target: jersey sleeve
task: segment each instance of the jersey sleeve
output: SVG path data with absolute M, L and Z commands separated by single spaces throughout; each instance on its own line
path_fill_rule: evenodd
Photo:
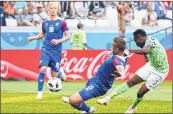
M 42 22 L 42 32 L 45 33 L 44 22 Z
M 124 74 L 125 67 L 123 63 L 122 64 L 122 60 L 121 62 L 118 58 L 115 58 L 113 62 L 113 64 L 116 69 L 121 76 Z
M 67 23 L 66 23 L 64 19 L 62 22 L 62 28 L 63 32 L 68 31 Z
M 147 39 L 145 44 L 145 48 L 147 46 L 153 47 L 152 48 L 157 46 L 158 45 L 157 40 L 156 38 L 150 37 L 148 38 Z
M 122 65 L 120 60 L 117 58 L 116 57 L 113 61 L 113 64 L 115 67 L 119 65 Z

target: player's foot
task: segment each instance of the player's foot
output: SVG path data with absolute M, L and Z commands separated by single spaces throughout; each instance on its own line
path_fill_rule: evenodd
M 95 112 L 95 108 L 94 107 L 90 107 L 90 108 L 89 112 L 83 111 L 82 110 L 82 114 L 90 114 Z
M 132 106 L 130 106 L 125 113 L 125 114 L 130 113 L 131 114 L 136 112 L 137 108 L 138 107 L 132 108 Z
M 108 105 L 108 103 L 109 103 L 111 98 L 109 97 L 104 97 L 106 98 L 98 99 L 97 101 L 99 104 L 104 105 Z
M 36 99 L 42 99 L 42 93 L 38 92 Z
M 62 101 L 65 103 L 68 103 L 69 105 L 69 97 L 62 97 Z

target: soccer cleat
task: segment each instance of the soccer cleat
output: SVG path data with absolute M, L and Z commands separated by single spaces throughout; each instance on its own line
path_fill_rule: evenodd
M 65 70 L 61 70 L 62 74 L 62 81 L 66 81 L 66 75 L 64 71 Z
M 68 103 L 69 105 L 69 97 L 62 97 L 62 101 L 65 103 Z
M 110 97 L 104 97 L 106 98 L 98 99 L 97 101 L 99 104 L 104 105 L 108 105 L 108 104 L 110 101 Z
M 42 93 L 38 93 L 36 99 L 42 99 Z
M 89 112 L 83 111 L 82 110 L 82 114 L 90 114 L 95 112 L 95 108 L 94 107 L 90 107 L 90 108 Z
M 125 113 L 125 114 L 130 113 L 131 114 L 136 112 L 137 108 L 138 107 L 132 108 L 132 106 L 130 106 Z

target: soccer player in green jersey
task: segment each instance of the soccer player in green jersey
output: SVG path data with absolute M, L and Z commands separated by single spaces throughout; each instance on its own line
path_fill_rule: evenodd
M 97 100 L 98 103 L 101 104 L 107 105 L 112 98 L 120 94 L 125 92 L 130 88 L 144 81 L 145 81 L 145 85 L 144 83 L 137 93 L 137 96 L 132 105 L 127 109 L 126 113 L 132 113 L 136 112 L 137 106 L 143 99 L 143 97 L 149 90 L 153 89 L 157 86 L 162 83 L 162 82 L 166 77 L 168 73 L 169 69 L 169 66 L 166 52 L 164 48 L 159 42 L 156 38 L 148 36 L 147 36 L 146 32 L 142 29 L 138 29 L 133 33 L 134 37 L 134 40 L 137 46 L 141 48 L 142 49 L 134 49 L 136 50 L 129 49 L 129 52 L 139 54 L 145 55 L 147 63 L 146 63 L 143 67 L 139 68 L 132 78 L 123 84 L 116 88 L 108 95 L 105 98 Z

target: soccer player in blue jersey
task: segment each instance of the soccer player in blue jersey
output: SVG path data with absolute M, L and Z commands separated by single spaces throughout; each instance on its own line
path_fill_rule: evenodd
M 68 40 L 70 36 L 66 22 L 58 17 L 58 6 L 56 2 L 50 2 L 48 6 L 49 16 L 49 18 L 42 23 L 42 32 L 35 36 L 31 37 L 28 38 L 29 41 L 41 39 L 44 37 L 45 37 L 43 45 L 41 50 L 40 63 L 40 72 L 38 78 L 38 93 L 36 98 L 39 99 L 43 98 L 42 97 L 42 91 L 44 83 L 44 76 L 47 68 L 50 67 L 51 69 L 51 75 L 54 77 L 58 76 L 59 66 L 61 61 L 62 47 L 62 42 L 64 42 Z M 63 36 L 64 32 L 65 34 L 63 38 Z
M 98 97 L 106 94 L 109 89 L 111 88 L 114 81 L 116 77 L 121 77 L 119 76 L 123 75 L 127 60 L 127 57 L 124 52 L 126 45 L 125 39 L 117 37 L 119 38 L 113 38 L 112 48 L 112 52 L 106 60 L 102 63 L 97 72 L 95 76 L 89 79 L 85 87 L 80 91 L 76 93 L 69 97 L 62 97 L 62 100 L 66 103 L 68 103 L 76 109 L 84 111 L 84 113 L 92 113 L 95 111 L 94 107 L 90 107 L 85 104 L 84 101 L 86 101 L 92 98 Z

